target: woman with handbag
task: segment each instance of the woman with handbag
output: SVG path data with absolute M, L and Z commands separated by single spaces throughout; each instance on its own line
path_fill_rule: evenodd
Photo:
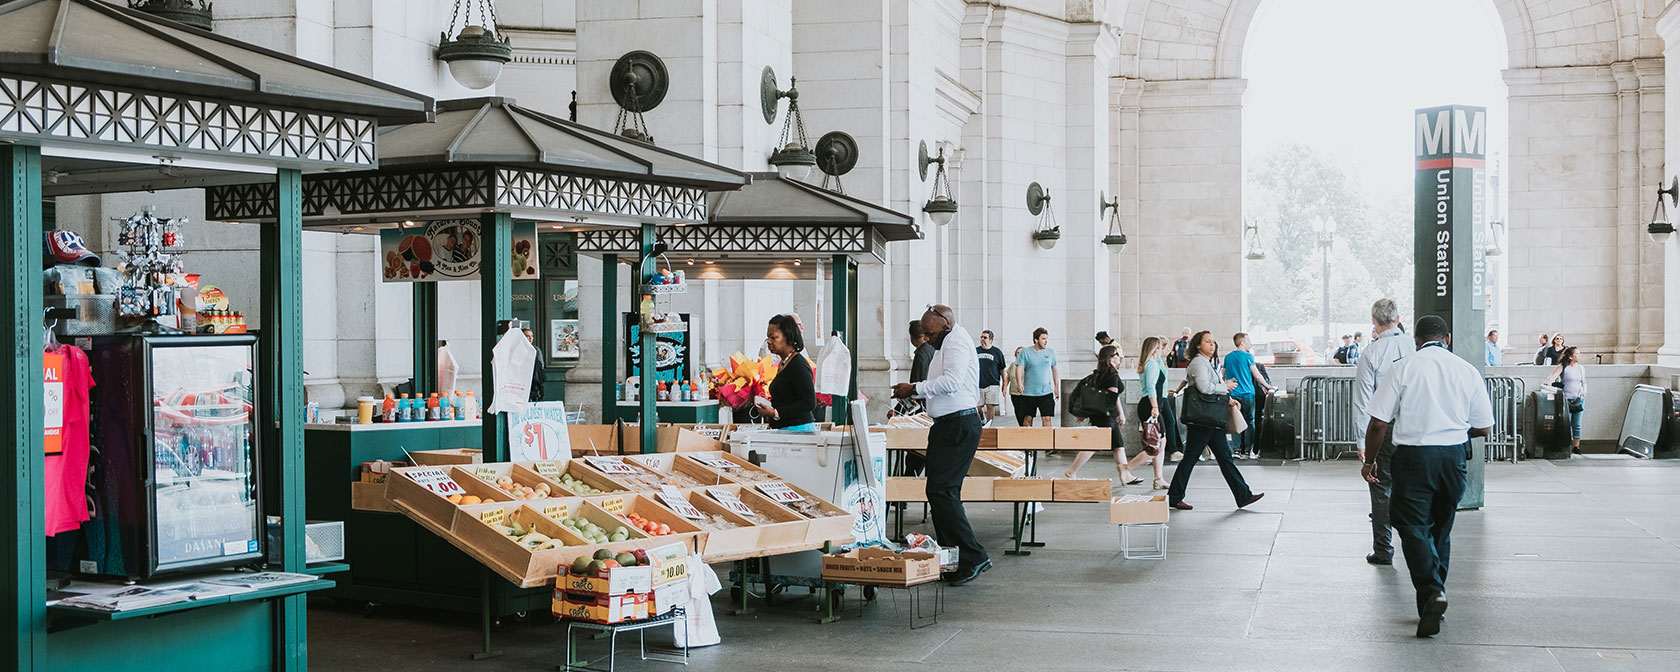
M 1093 427 L 1106 427 L 1111 429 L 1111 445 L 1117 470 L 1123 484 L 1134 485 L 1142 483 L 1142 479 L 1132 475 L 1124 463 L 1124 447 L 1121 429 L 1126 420 L 1124 410 L 1120 403 L 1124 387 L 1119 371 L 1122 359 L 1117 347 L 1113 345 L 1104 345 L 1097 355 L 1098 367 L 1093 373 L 1096 388 L 1103 393 L 1106 412 L 1093 412 L 1088 419 Z M 1064 475 L 1067 478 L 1074 478 L 1078 470 L 1093 456 L 1095 451 L 1080 451 L 1076 455 L 1072 464 Z
M 1164 452 L 1169 439 L 1176 444 L 1176 420 L 1172 417 L 1166 397 L 1166 378 L 1164 356 L 1169 343 L 1163 337 L 1152 336 L 1145 339 L 1141 348 L 1138 370 L 1142 392 L 1137 407 L 1137 417 L 1142 420 L 1142 450 L 1127 463 L 1126 471 L 1134 470 L 1146 459 L 1152 460 L 1154 473 L 1153 490 L 1167 490 L 1168 484 L 1163 477 Z
M 1227 426 L 1234 419 L 1241 422 L 1240 405 L 1228 395 L 1237 382 L 1224 380 L 1217 369 L 1218 344 L 1208 331 L 1200 331 L 1193 336 L 1189 345 L 1195 354 L 1188 368 L 1188 388 L 1185 392 L 1183 416 L 1189 432 L 1185 448 L 1186 459 L 1178 463 L 1168 494 L 1169 505 L 1179 510 L 1192 510 L 1193 506 L 1183 501 L 1191 474 L 1198 461 L 1188 458 L 1207 447 L 1211 449 L 1238 507 L 1243 508 L 1260 500 L 1264 493 L 1253 493 L 1237 468 L 1226 436 Z
M 1542 385 L 1551 385 L 1556 381 L 1561 381 L 1565 401 L 1569 412 L 1572 437 L 1572 453 L 1580 454 L 1581 417 L 1584 412 L 1584 398 L 1587 387 L 1584 372 L 1584 365 L 1579 363 L 1578 346 L 1568 346 L 1561 351 L 1557 364 Z

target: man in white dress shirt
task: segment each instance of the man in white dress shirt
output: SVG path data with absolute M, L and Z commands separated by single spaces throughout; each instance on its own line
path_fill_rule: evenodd
M 1377 457 L 1392 428 L 1393 437 L 1391 522 L 1399 534 L 1416 595 L 1419 618 L 1417 637 L 1437 635 L 1447 604 L 1445 590 L 1450 548 L 1450 534 L 1458 504 L 1466 486 L 1466 462 L 1470 438 L 1489 436 L 1495 418 L 1482 376 L 1471 364 L 1450 351 L 1451 335 L 1444 319 L 1431 315 L 1419 319 L 1415 331 L 1418 351 L 1391 366 L 1365 409 L 1370 418 L 1366 439 L 1362 475 L 1367 482 L 1377 482 Z
M 917 383 L 900 383 L 893 386 L 893 398 L 919 397 L 934 422 L 929 432 L 925 469 L 927 480 L 925 491 L 938 542 L 943 546 L 959 548 L 957 570 L 945 577 L 952 586 L 968 584 L 993 565 L 989 557 L 974 535 L 961 500 L 962 483 L 978 448 L 982 424 L 979 416 L 978 359 L 973 340 L 965 329 L 957 325 L 953 309 L 944 305 L 931 305 L 921 317 L 922 326 L 936 349 L 925 380 Z
M 1374 338 L 1357 361 L 1354 389 L 1355 429 L 1362 459 L 1364 455 L 1364 442 L 1370 417 L 1366 409 L 1379 384 L 1392 365 L 1417 350 L 1413 340 L 1407 337 L 1399 326 L 1398 309 L 1393 299 L 1383 298 L 1374 303 L 1371 310 Z M 1377 481 L 1369 484 L 1374 551 L 1365 558 L 1373 565 L 1392 565 L 1393 550 L 1390 524 L 1391 460 L 1394 445 L 1391 440 L 1383 443 L 1377 456 Z

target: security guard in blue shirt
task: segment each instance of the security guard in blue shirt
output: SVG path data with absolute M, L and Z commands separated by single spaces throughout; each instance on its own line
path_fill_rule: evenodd
M 1377 458 L 1392 429 L 1393 439 L 1390 521 L 1399 536 L 1416 593 L 1419 619 L 1417 637 L 1431 637 L 1439 632 L 1442 617 L 1448 606 L 1445 591 L 1450 548 L 1450 534 L 1457 508 L 1466 485 L 1466 463 L 1470 438 L 1488 436 L 1495 421 L 1483 378 L 1474 366 L 1450 352 L 1451 336 L 1445 320 L 1433 315 L 1420 318 L 1414 331 L 1418 352 L 1393 363 L 1365 408 L 1369 417 L 1362 475 L 1368 482 L 1377 483 Z

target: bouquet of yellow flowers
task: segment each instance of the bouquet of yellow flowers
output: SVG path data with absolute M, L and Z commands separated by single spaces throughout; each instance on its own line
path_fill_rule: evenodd
M 717 383 L 719 399 L 733 408 L 747 408 L 752 406 L 753 399 L 758 396 L 770 398 L 768 386 L 774 379 L 779 369 L 771 356 L 756 361 L 745 356 L 739 351 L 730 357 L 728 366 L 714 370 L 711 374 Z

